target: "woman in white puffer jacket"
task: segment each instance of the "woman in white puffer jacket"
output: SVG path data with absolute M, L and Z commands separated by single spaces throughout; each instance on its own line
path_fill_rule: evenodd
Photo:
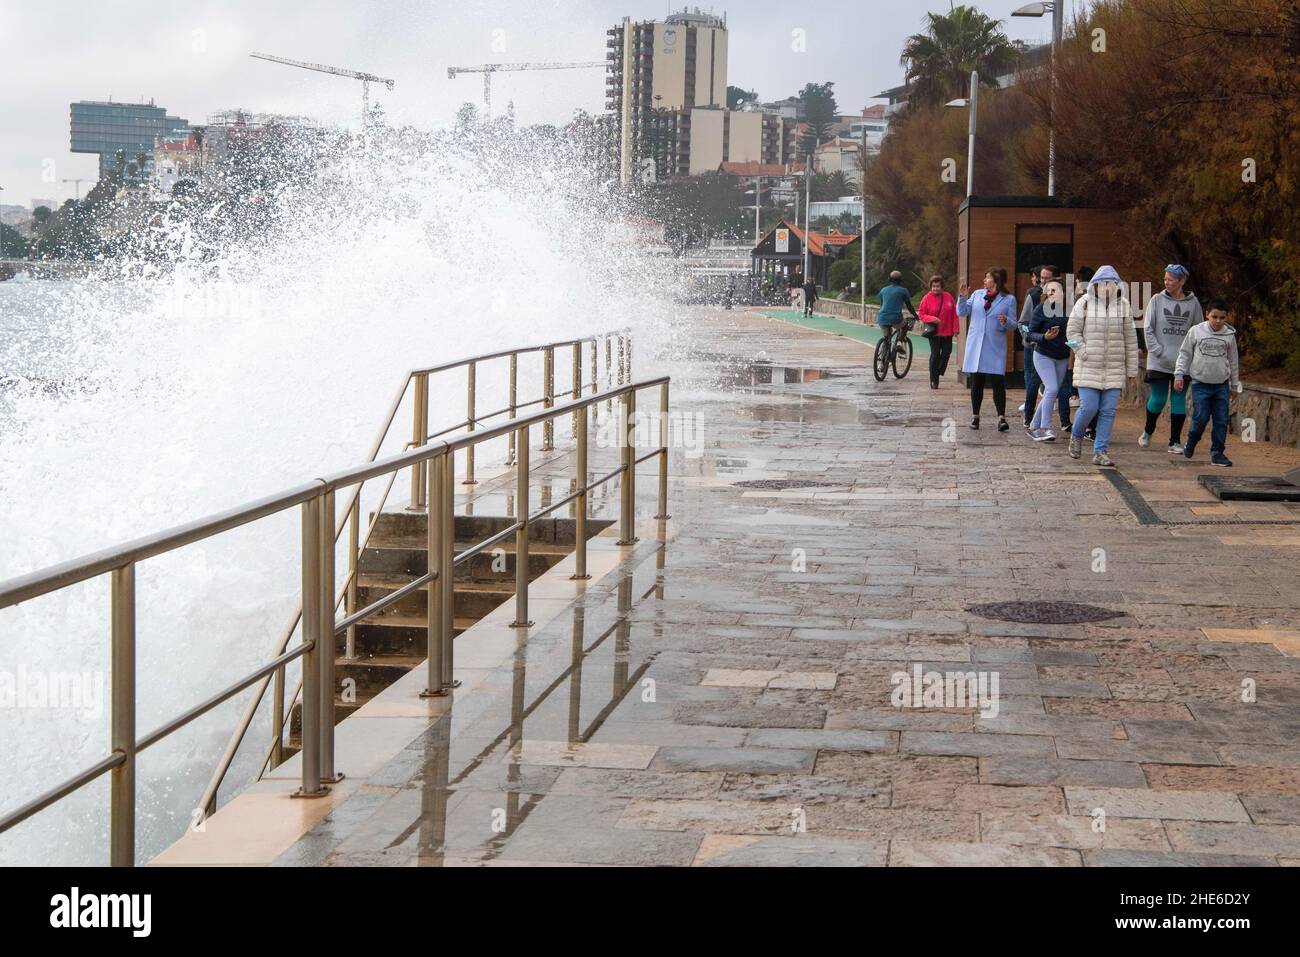
M 1073 382 L 1079 391 L 1080 401 L 1072 430 L 1069 453 L 1072 458 L 1080 458 L 1083 433 L 1094 415 L 1098 416 L 1092 462 L 1100 467 L 1114 465 L 1107 453 L 1119 399 L 1127 379 L 1136 379 L 1139 371 L 1138 346 L 1131 308 L 1119 276 L 1112 266 L 1102 266 L 1090 281 L 1088 293 L 1075 304 L 1067 326 L 1067 341 L 1076 349 Z

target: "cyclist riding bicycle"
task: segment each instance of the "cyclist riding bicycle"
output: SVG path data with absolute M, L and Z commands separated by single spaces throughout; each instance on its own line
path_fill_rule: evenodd
M 880 291 L 881 305 L 877 319 L 883 334 L 877 343 L 872 364 L 876 381 L 883 381 L 891 367 L 895 378 L 902 379 L 911 368 L 913 353 L 908 331 L 919 319 L 916 308 L 912 305 L 910 292 L 901 285 L 902 273 L 896 270 L 890 276 L 891 282 Z M 903 316 L 904 306 L 910 314 L 909 319 Z
M 896 335 L 903 320 L 903 311 L 904 305 L 914 321 L 920 320 L 912 302 L 910 293 L 901 283 L 902 273 L 896 270 L 890 273 L 890 283 L 881 289 L 879 293 L 881 304 L 877 320 L 885 336 Z

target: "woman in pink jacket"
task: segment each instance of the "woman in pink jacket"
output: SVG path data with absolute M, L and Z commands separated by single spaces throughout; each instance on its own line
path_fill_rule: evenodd
M 959 326 L 954 297 L 943 290 L 943 278 L 936 275 L 931 277 L 929 284 L 930 290 L 920 303 L 918 311 L 922 323 L 933 323 L 937 325 L 935 333 L 929 337 L 930 350 L 929 369 L 931 388 L 938 389 L 940 377 L 945 374 L 952 351 L 953 338 L 958 334 Z

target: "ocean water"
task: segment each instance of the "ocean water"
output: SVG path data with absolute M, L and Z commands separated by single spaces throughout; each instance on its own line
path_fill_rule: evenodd
M 454 146 L 393 148 L 380 157 L 348 149 L 320 158 L 318 179 L 276 193 L 279 226 L 256 241 L 202 247 L 184 216 L 166 215 L 149 238 L 148 254 L 88 280 L 0 282 L 0 581 L 96 551 L 360 463 L 407 369 L 513 345 L 552 341 L 631 325 L 638 344 L 638 364 L 673 350 L 683 335 L 666 295 L 673 277 L 642 251 L 619 211 L 601 200 L 588 171 L 565 147 L 471 141 Z M 293 511 L 140 564 L 137 570 L 138 733 L 144 734 L 266 661 L 298 601 L 299 515 Z M 16 807 L 108 754 L 108 579 L 100 578 L 0 612 L 0 811 Z M 140 756 L 137 845 L 142 862 L 180 835 L 247 698 L 241 696 Z M 107 778 L 0 837 L 0 862 L 101 863 L 107 858 Z M 450 424 L 463 416 L 464 377 L 456 372 L 431 385 L 431 425 Z M 270 718 L 262 714 L 227 781 L 235 786 L 250 781 L 269 735 Z M 505 362 L 480 370 L 481 408 L 504 393 Z M 540 394 L 540 359 L 521 363 L 521 398 Z M 409 435 L 410 409 L 404 402 L 384 454 L 396 452 Z M 557 355 L 557 383 L 568 383 L 568 354 Z M 389 505 L 403 504 L 405 482 L 399 479 Z

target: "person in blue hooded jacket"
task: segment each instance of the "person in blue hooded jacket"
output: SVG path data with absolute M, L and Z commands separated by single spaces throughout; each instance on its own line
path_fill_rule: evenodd
M 957 305 L 958 316 L 969 317 L 962 371 L 971 378 L 971 396 L 973 417 L 970 428 L 978 430 L 980 426 L 980 414 L 986 384 L 992 385 L 995 408 L 999 417 L 998 431 L 1004 432 L 1010 429 L 1005 417 L 1005 383 L 1007 332 L 1016 328 L 1017 319 L 1016 300 L 1007 287 L 1007 270 L 996 267 L 985 273 L 983 289 L 972 294 L 969 284 L 962 284 Z

